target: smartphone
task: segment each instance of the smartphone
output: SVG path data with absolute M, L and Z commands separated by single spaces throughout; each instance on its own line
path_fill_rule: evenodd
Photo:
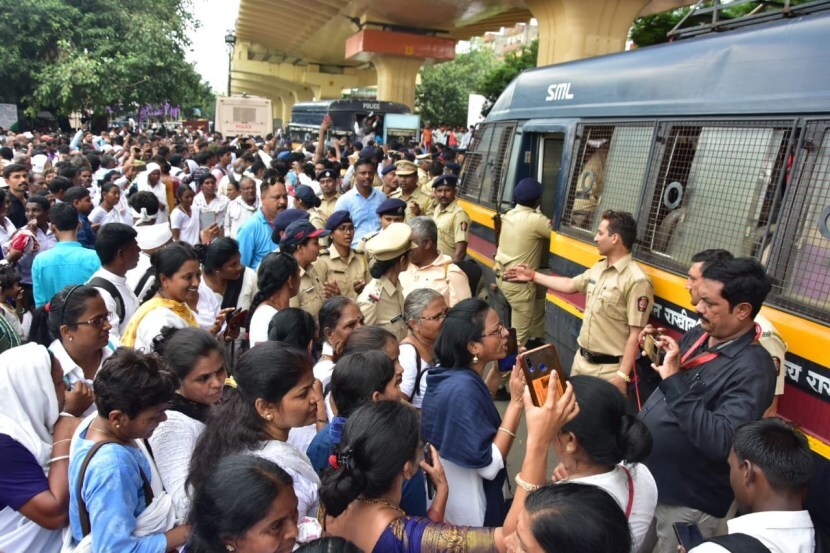
M 224 333 L 225 336 L 230 336 L 238 333 L 239 329 L 244 325 L 249 313 L 248 310 L 243 310 L 238 308 L 230 314 L 226 319 L 226 327 Z
M 508 372 L 512 370 L 516 362 L 518 351 L 517 334 L 515 328 L 508 328 L 508 333 L 509 331 L 507 349 L 508 352 L 506 357 L 499 361 L 499 370 L 502 372 Z
M 200 223 L 200 228 L 203 230 L 208 228 L 213 225 L 216 221 L 216 212 L 212 211 L 202 211 L 199 213 Z
M 702 543 L 704 539 L 697 524 L 691 523 L 678 522 L 673 524 L 673 528 L 679 544 L 681 545 L 688 551 Z
M 428 499 L 431 500 L 435 497 L 436 488 L 434 483 L 429 475 L 425 474 L 426 483 L 427 487 L 427 491 Z M 434 463 L 430 444 L 426 443 L 423 448 L 423 453 L 425 462 L 432 467 Z
M 565 375 L 555 348 L 552 344 L 548 344 L 519 354 L 518 359 L 527 383 L 533 403 L 537 406 L 543 405 L 546 401 L 549 383 L 551 378 L 555 379 L 554 389 L 557 400 L 564 392 Z
M 662 364 L 662 352 L 657 343 L 655 336 L 648 333 L 644 338 L 643 345 L 643 350 L 647 356 L 656 367 Z

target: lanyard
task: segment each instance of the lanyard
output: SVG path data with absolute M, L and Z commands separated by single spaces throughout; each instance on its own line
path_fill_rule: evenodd
M 629 518 L 632 510 L 634 497 L 634 485 L 632 476 L 629 469 L 623 465 L 619 465 L 625 473 L 627 478 L 628 490 L 628 500 L 626 509 L 625 514 L 627 520 Z
M 708 332 L 704 332 L 688 351 L 682 356 L 680 366 L 681 370 L 688 370 L 713 360 L 720 355 L 720 351 L 706 352 L 700 354 L 691 359 L 688 358 L 709 338 Z M 756 341 L 760 338 L 761 332 L 760 326 L 756 323 L 754 341 Z M 724 343 L 721 348 L 725 345 Z

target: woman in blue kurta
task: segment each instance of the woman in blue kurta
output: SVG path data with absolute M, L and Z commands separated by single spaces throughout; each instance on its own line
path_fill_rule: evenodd
M 440 365 L 430 370 L 421 413 L 421 427 L 423 438 L 438 449 L 451 491 L 444 519 L 454 524 L 474 526 L 500 526 L 504 521 L 507 511 L 502 489 L 506 478 L 505 460 L 510 450 L 523 409 L 522 397 L 524 386 L 520 373 L 514 369 L 510 381 L 511 399 L 502 419 L 481 376 L 488 363 L 502 359 L 507 355 L 507 329 L 502 325 L 496 312 L 480 299 L 472 298 L 460 302 L 449 310 L 435 345 L 435 355 Z
M 94 553 L 124 552 L 161 553 L 184 544 L 189 530 L 187 526 L 174 527 L 175 515 L 170 498 L 157 486 L 153 489 L 151 464 L 146 454 L 138 447 L 140 441 L 146 440 L 166 417 L 165 412 L 178 386 L 178 379 L 160 357 L 120 347 L 104 364 L 94 379 L 97 411 L 82 426 L 72 452 L 69 471 L 70 481 L 70 521 L 72 537 L 75 544 L 91 536 L 91 548 Z M 79 497 L 77 483 L 83 478 Z M 84 517 L 82 505 L 88 514 Z

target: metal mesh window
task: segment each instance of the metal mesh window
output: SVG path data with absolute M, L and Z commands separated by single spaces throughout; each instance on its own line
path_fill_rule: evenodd
M 782 236 L 775 241 L 781 254 L 772 258 L 771 267 L 776 278 L 770 302 L 822 321 L 830 321 L 830 132 L 824 124 L 812 125 L 806 136 L 806 147 L 795 171 L 796 176 L 791 183 L 786 211 L 787 223 L 780 230 Z
M 480 204 L 490 207 L 495 207 L 497 196 L 497 190 L 500 183 L 503 171 L 509 161 L 511 140 L 513 131 L 513 126 L 498 125 L 496 128 L 487 153 L 487 168 L 481 185 L 480 200 Z
M 761 256 L 771 215 L 771 210 L 791 131 L 784 121 L 777 127 L 769 122 L 737 124 L 732 122 L 698 124 L 678 123 L 670 126 L 662 143 L 662 157 L 659 161 L 653 195 L 648 201 L 650 206 L 642 254 L 681 270 L 687 266 L 696 252 L 710 248 L 724 248 L 737 255 Z
M 649 152 L 652 146 L 653 124 L 634 123 L 630 124 L 580 126 L 578 133 L 580 140 L 569 187 L 567 206 L 563 218 L 563 228 L 584 237 L 594 235 L 601 219 L 600 214 L 607 209 L 636 212 L 648 164 Z
M 466 199 L 477 202 L 483 181 L 485 177 L 485 172 L 487 161 L 487 154 L 493 134 L 494 126 L 485 126 L 478 131 L 471 142 L 470 148 L 465 155 L 464 164 L 460 177 L 460 195 Z

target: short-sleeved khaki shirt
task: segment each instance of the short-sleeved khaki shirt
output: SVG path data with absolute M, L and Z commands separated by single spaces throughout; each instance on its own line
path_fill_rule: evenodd
M 758 339 L 759 344 L 770 353 L 776 368 L 777 374 L 775 395 L 781 395 L 784 393 L 785 367 L 785 357 L 788 347 L 774 325 L 762 314 L 759 312 L 755 318 L 755 323 L 761 328 L 761 333 Z
M 646 325 L 654 303 L 653 286 L 647 274 L 633 260 L 631 254 L 628 254 L 609 267 L 605 259 L 601 260 L 588 270 L 573 279 L 576 288 L 587 295 L 582 326 L 578 338 L 579 346 L 593 353 L 618 356 L 623 355 L 631 327 L 642 327 Z
M 370 281 L 359 296 L 357 302 L 364 317 L 364 324 L 379 326 L 388 330 L 394 334 L 399 341 L 406 337 L 407 332 L 403 317 L 403 308 L 404 298 L 400 283 L 394 284 L 385 276 Z
M 325 225 L 327 217 L 322 214 L 319 210 L 319 208 L 312 208 L 308 210 L 309 218 L 309 222 L 317 229 L 321 230 L 325 229 Z
M 358 295 L 354 288 L 355 283 L 359 281 L 369 282 L 370 277 L 365 257 L 351 250 L 347 258 L 342 257 L 333 245 L 321 253 L 314 265 L 315 271 L 324 283 L 334 281 L 338 285 L 341 295 L 357 300 Z
M 433 215 L 434 220 L 438 229 L 438 248 L 441 253 L 453 257 L 455 253 L 455 246 L 457 242 L 467 242 L 471 223 L 471 218 L 467 214 L 455 200 L 444 210 L 440 205 L 436 205 Z
M 329 199 L 323 196 L 321 199 L 321 205 L 317 209 L 323 218 L 327 220 L 330 215 L 335 211 L 335 206 L 337 201 L 341 196 L 339 193 Z
M 301 279 L 300 288 L 298 295 L 292 298 L 289 303 L 290 307 L 298 307 L 304 310 L 313 316 L 316 320 L 324 300 L 322 281 L 316 272 L 312 264 L 306 269 L 300 268 Z
M 538 269 L 541 264 L 542 255 L 549 246 L 550 236 L 550 222 L 548 218 L 536 209 L 524 206 L 518 205 L 502 216 L 501 232 L 497 251 L 495 257 L 496 264 L 494 268 L 499 276 L 507 269 L 519 264 L 526 264 L 534 269 Z M 533 300 L 536 296 L 536 287 L 531 283 L 505 282 L 499 278 L 498 283 L 499 287 L 509 300 L 522 301 Z
M 410 205 L 410 202 L 415 202 L 420 208 L 420 215 L 426 216 L 430 216 L 433 207 L 432 198 L 424 193 L 420 188 L 416 188 L 412 194 L 408 196 L 404 196 L 402 189 L 398 189 L 389 195 L 390 198 L 399 198 L 407 203 L 405 214 L 405 221 L 408 221 L 416 216 L 412 212 Z

